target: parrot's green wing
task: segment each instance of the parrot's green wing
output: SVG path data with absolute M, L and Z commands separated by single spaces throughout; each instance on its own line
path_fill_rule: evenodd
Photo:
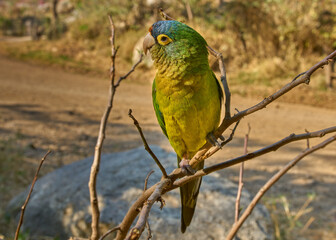
M 159 108 L 159 106 L 156 100 L 156 89 L 155 78 L 152 85 L 152 99 L 155 112 L 158 122 L 163 132 L 166 136 L 168 139 L 168 136 L 166 130 L 164 118 L 162 113 Z

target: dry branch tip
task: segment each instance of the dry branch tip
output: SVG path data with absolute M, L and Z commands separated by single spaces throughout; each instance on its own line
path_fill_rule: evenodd
M 43 164 L 48 155 L 51 153 L 51 150 L 48 150 L 47 152 L 41 160 L 34 176 L 29 192 L 24 203 L 21 208 L 21 212 L 20 217 L 15 234 L 15 235 L 14 239 L 17 240 L 19 236 L 20 229 L 22 225 L 23 221 L 23 219 L 26 207 L 30 199 L 30 197 L 32 193 L 36 182 L 38 177 L 38 175 Z
M 133 122 L 137 129 L 143 142 L 145 150 L 149 153 L 160 169 L 162 173 L 164 178 L 167 178 L 168 176 L 166 172 L 166 171 L 163 166 L 159 160 L 153 152 L 149 146 L 146 140 L 139 123 L 135 117 L 133 116 L 132 111 L 133 110 L 129 109 L 128 115 L 133 121 Z

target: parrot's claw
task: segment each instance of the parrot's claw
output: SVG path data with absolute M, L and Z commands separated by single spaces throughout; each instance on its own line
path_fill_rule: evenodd
M 213 133 L 214 132 L 210 132 L 207 136 L 207 139 L 212 145 L 216 147 L 216 146 L 221 149 L 222 149 L 222 146 L 221 145 L 217 140 Z M 222 136 L 219 138 L 221 139 L 224 137 Z
M 187 175 L 191 175 L 195 174 L 195 170 L 191 167 L 189 163 L 191 161 L 189 160 L 188 160 L 184 158 L 183 158 L 179 164 L 180 167 L 182 172 Z

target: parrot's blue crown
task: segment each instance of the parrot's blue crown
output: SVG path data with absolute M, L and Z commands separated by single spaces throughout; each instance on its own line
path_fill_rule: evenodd
M 174 32 L 182 23 L 173 20 L 169 20 L 167 21 L 159 21 L 153 24 L 150 29 L 151 34 L 155 39 L 161 34 L 165 34 L 169 36 L 171 38 L 175 40 L 174 37 Z

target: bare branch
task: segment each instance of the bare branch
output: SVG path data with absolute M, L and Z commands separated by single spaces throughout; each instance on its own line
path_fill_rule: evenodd
M 239 181 L 237 195 L 235 209 L 235 222 L 238 222 L 240 210 L 240 202 L 242 190 L 244 185 L 243 181 L 244 169 L 244 162 L 242 162 L 240 166 Z M 245 133 L 244 144 L 244 154 L 246 155 L 248 152 L 247 148 L 248 144 L 250 129 L 251 129 L 249 123 L 248 126 L 248 131 L 246 135 Z
M 117 226 L 107 231 L 104 235 L 99 238 L 99 240 L 102 240 L 110 234 L 121 229 L 119 228 L 121 227 Z
M 161 16 L 164 20 L 174 20 L 174 19 L 165 13 L 161 7 L 159 10 L 159 12 Z
M 174 182 L 173 186 L 179 187 L 192 180 L 196 178 L 204 176 L 216 171 L 238 164 L 260 156 L 270 152 L 275 151 L 281 147 L 292 142 L 310 138 L 314 138 L 321 137 L 325 136 L 326 134 L 336 132 L 336 126 L 332 127 L 313 132 L 305 133 L 296 135 L 294 133 L 283 139 L 277 142 L 263 148 L 247 154 L 219 163 L 197 171 L 194 175 L 190 176 L 186 176 Z M 172 178 L 172 179 L 176 179 L 181 176 L 181 171 L 182 170 L 178 169 L 168 176 Z
M 234 237 L 241 226 L 247 218 L 251 213 L 254 208 L 263 195 L 267 192 L 267 190 L 271 187 L 286 173 L 302 159 L 306 156 L 322 148 L 323 148 L 332 142 L 336 140 L 336 135 L 332 136 L 334 137 L 331 137 L 317 145 L 304 151 L 286 165 L 279 171 L 270 179 L 267 182 L 258 192 L 242 215 L 238 222 L 234 224 L 227 237 L 226 236 L 226 240 L 230 240 Z
M 113 21 L 109 15 L 109 17 L 111 32 L 110 43 L 111 41 L 111 56 L 110 79 L 110 83 L 108 104 L 107 105 L 104 113 L 101 119 L 99 132 L 95 149 L 94 158 L 91 168 L 89 184 L 90 198 L 91 207 L 92 211 L 92 218 L 91 229 L 92 231 L 91 236 L 91 240 L 97 240 L 99 237 L 99 219 L 100 215 L 97 196 L 96 187 L 96 183 L 97 177 L 99 170 L 101 155 L 101 151 L 104 139 L 105 139 L 105 133 L 107 121 L 111 110 L 113 106 L 113 101 L 115 93 L 116 88 L 114 87 L 115 73 L 115 60 L 117 49 L 116 51 L 114 43 L 115 41 L 115 29 Z
M 133 119 L 134 123 L 138 130 L 144 145 L 145 150 L 150 154 L 160 169 L 165 179 L 168 176 L 164 168 L 157 157 L 156 156 L 152 151 L 149 146 L 144 136 L 141 128 L 138 122 L 132 114 L 132 110 L 130 108 L 128 114 L 131 119 Z
M 218 136 L 222 134 L 231 124 L 243 118 L 244 117 L 264 108 L 269 104 L 297 86 L 304 83 L 309 84 L 310 78 L 313 73 L 317 70 L 325 65 L 327 65 L 332 59 L 336 57 L 336 51 L 334 51 L 322 60 L 316 64 L 303 74 L 300 74 L 294 78 L 294 80 L 287 84 L 278 91 L 266 98 L 262 101 L 254 106 L 251 107 L 234 115 L 234 116 L 229 119 L 224 119 L 220 126 L 217 130 L 215 135 Z
M 147 190 L 147 186 L 148 180 L 151 174 L 154 173 L 154 170 L 151 170 L 147 175 L 145 179 L 144 190 L 145 192 Z
M 171 185 L 171 180 L 167 178 L 160 181 L 160 182 L 156 187 L 154 191 L 150 196 L 146 202 L 145 202 L 139 215 L 139 216 L 138 220 L 136 224 L 131 230 L 129 236 L 125 239 L 130 240 L 135 240 L 139 239 L 146 225 L 149 214 L 150 211 L 153 204 L 160 198 L 164 191 L 164 189 Z
M 110 81 L 109 96 L 107 105 L 103 115 L 101 119 L 99 132 L 95 149 L 94 157 L 93 162 L 91 167 L 89 184 L 90 197 L 90 201 L 92 212 L 92 218 L 91 229 L 92 231 L 91 236 L 91 240 L 97 240 L 99 237 L 99 220 L 100 214 L 99 209 L 96 189 L 97 177 L 99 170 L 101 156 L 101 152 L 103 144 L 105 137 L 105 133 L 107 121 L 111 111 L 113 107 L 113 102 L 115 93 L 117 88 L 122 80 L 128 77 L 134 70 L 136 66 L 140 63 L 142 59 L 142 54 L 139 60 L 126 75 L 120 78 L 116 85 L 115 82 L 115 58 L 117 53 L 117 49 L 115 47 L 115 27 L 111 16 L 108 16 L 109 18 L 111 33 L 110 41 L 111 45 L 111 54 L 110 77 Z
M 146 227 L 148 231 L 148 235 L 147 240 L 150 240 L 152 238 L 151 229 L 148 221 L 147 219 L 146 226 Z
M 207 47 L 208 51 L 215 57 L 216 57 L 218 61 L 221 74 L 221 81 L 224 89 L 225 99 L 225 115 L 224 119 L 229 119 L 231 116 L 230 110 L 231 104 L 231 94 L 228 86 L 224 61 L 223 57 L 221 53 L 214 50 L 212 47 L 208 46 Z
M 299 77 L 305 74 L 307 72 L 303 72 L 299 74 L 291 81 L 294 81 Z
M 31 195 L 34 188 L 35 183 L 36 183 L 39 172 L 46 158 L 51 152 L 49 149 L 48 151 L 41 160 L 37 169 L 31 185 L 30 190 L 22 207 L 21 208 L 21 213 L 20 217 L 15 234 L 15 238 L 13 239 L 17 240 L 19 236 L 20 229 L 23 222 L 23 219 L 26 207 L 29 201 Z
M 126 79 L 135 69 L 141 62 L 143 58 L 143 54 L 141 52 L 139 60 L 134 64 L 129 72 L 123 76 L 120 77 L 118 81 L 114 86 L 115 86 L 115 88 L 119 86 L 122 80 Z
M 308 140 L 307 138 L 307 148 L 310 148 L 309 138 Z M 307 134 L 309 132 L 306 128 L 305 131 Z

